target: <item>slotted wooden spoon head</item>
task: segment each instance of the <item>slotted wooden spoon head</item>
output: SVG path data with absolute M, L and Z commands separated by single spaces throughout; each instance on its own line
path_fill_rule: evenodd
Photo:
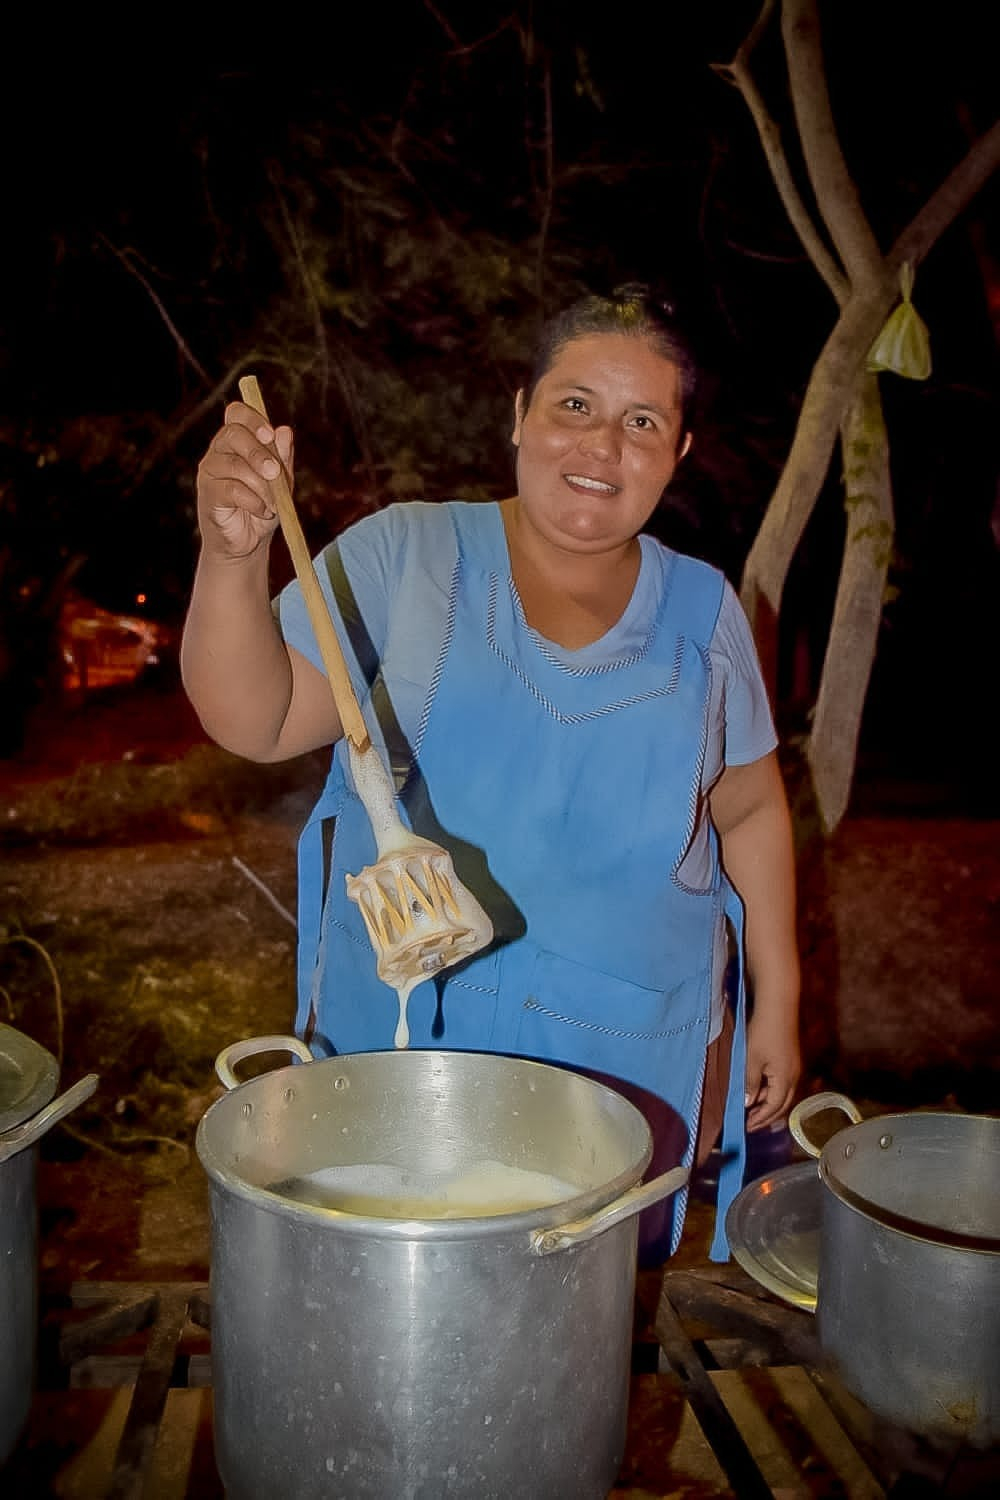
M 360 753 L 352 746 L 348 747 L 355 786 L 370 818 L 379 858 L 357 875 L 346 876 L 347 895 L 358 905 L 376 955 L 378 976 L 397 990 L 415 984 L 485 947 L 493 937 L 492 922 L 473 895 L 458 880 L 450 854 L 443 847 L 409 831 L 400 819 L 392 786 L 380 755 L 374 747 Z
M 416 847 L 386 857 L 345 880 L 348 895 L 358 905 L 375 952 L 379 977 L 397 990 L 425 979 L 482 949 L 492 939 L 493 926 L 481 907 L 457 879 L 449 853 L 433 844 L 423 848 Z

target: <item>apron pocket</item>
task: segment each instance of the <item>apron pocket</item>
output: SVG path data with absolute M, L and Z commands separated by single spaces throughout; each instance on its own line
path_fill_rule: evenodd
M 704 1048 L 709 1010 L 707 976 L 693 976 L 664 991 L 650 989 L 579 964 L 547 950 L 538 950 L 529 989 L 518 1005 L 513 1049 L 525 1055 L 611 1073 L 643 1083 L 656 1078 L 662 1084 L 664 1063 L 669 1055 L 689 1049 L 699 1060 Z

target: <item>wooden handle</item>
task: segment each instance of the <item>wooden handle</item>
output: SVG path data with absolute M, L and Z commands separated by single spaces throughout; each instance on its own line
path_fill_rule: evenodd
M 289 550 L 324 664 L 334 700 L 344 733 L 359 752 L 369 749 L 370 739 L 325 598 L 322 592 L 296 512 L 285 468 L 273 443 L 268 448 L 279 465 L 279 476 L 269 483 L 282 532 Z M 239 389 L 242 400 L 270 424 L 258 381 L 253 375 L 239 379 Z

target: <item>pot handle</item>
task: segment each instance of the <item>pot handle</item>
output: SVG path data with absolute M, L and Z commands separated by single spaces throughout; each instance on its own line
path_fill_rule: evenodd
M 847 1097 L 837 1092 L 820 1092 L 801 1101 L 793 1107 L 789 1115 L 788 1128 L 797 1144 L 810 1155 L 818 1159 L 822 1150 L 809 1140 L 802 1128 L 803 1122 L 820 1112 L 835 1108 L 841 1110 L 854 1124 L 861 1123 L 862 1117 L 854 1103 Z
M 0 1163 L 4 1162 L 21 1151 L 35 1144 L 46 1132 L 94 1093 L 99 1081 L 99 1075 L 88 1074 L 56 1098 L 30 1119 L 0 1135 Z
M 676 1167 L 670 1171 L 625 1192 L 622 1196 L 593 1215 L 554 1228 L 535 1231 L 531 1236 L 531 1248 L 534 1253 L 541 1256 L 584 1243 L 599 1236 L 627 1218 L 673 1194 L 687 1184 L 690 1173 L 687 1167 Z
M 247 1039 L 230 1045 L 217 1055 L 215 1062 L 215 1071 L 222 1084 L 229 1090 L 238 1087 L 240 1082 L 233 1071 L 236 1064 L 252 1056 L 268 1052 L 287 1051 L 303 1062 L 314 1062 L 313 1055 L 307 1045 L 296 1037 L 285 1035 L 271 1035 Z

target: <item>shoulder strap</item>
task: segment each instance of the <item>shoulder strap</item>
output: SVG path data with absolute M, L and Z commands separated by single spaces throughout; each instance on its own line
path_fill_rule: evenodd
M 666 591 L 664 616 L 677 632 L 707 651 L 712 640 L 721 607 L 725 583 L 724 573 L 708 564 L 685 554 L 675 553 Z

